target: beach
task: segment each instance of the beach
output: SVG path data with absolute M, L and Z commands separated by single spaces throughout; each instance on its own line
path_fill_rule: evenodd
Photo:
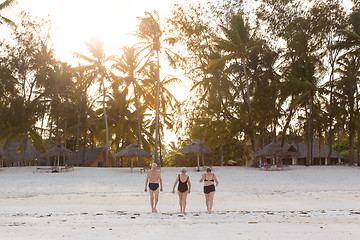
M 219 180 L 219 185 L 216 189 L 213 212 L 207 215 L 202 186 L 199 182 L 202 172 L 196 172 L 194 167 L 188 171 L 193 188 L 187 200 L 187 214 L 183 215 L 179 214 L 178 196 L 171 193 L 175 179 L 180 172 L 180 168 L 161 168 L 164 190 L 160 195 L 157 213 L 151 213 L 149 194 L 144 192 L 145 174 L 134 168 L 133 173 L 127 168 L 87 168 L 75 167 L 74 171 L 54 173 L 36 171 L 36 167 L 8 168 L 0 168 L 0 239 L 184 239 L 203 239 L 207 237 L 222 239 L 360 239 L 360 168 L 341 166 L 291 166 L 283 171 L 261 171 L 255 168 L 237 167 L 214 167 L 213 172 Z

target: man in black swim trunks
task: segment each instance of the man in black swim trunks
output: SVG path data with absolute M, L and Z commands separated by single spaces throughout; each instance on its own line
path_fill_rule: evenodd
M 150 202 L 152 210 L 152 212 L 157 212 L 156 207 L 158 202 L 159 192 L 159 182 L 160 184 L 160 189 L 161 193 L 163 190 L 162 181 L 160 171 L 157 170 L 157 164 L 153 162 L 151 170 L 148 171 L 146 180 L 145 185 L 145 192 L 147 192 L 147 186 L 149 186 Z M 155 203 L 154 201 L 155 199 Z

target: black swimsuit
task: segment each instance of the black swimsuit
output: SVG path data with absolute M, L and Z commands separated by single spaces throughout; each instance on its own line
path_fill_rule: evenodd
M 182 182 L 180 178 L 180 174 L 179 177 L 178 191 L 182 193 L 188 191 L 188 183 L 189 175 L 187 178 L 185 182 Z
M 212 193 L 210 192 L 215 192 L 215 186 L 213 183 L 212 185 L 204 186 L 204 193 L 207 194 Z M 204 181 L 204 182 L 206 181 L 210 181 L 214 182 L 214 179 L 208 180 L 206 179 L 206 175 Z M 213 175 L 214 177 L 214 174 Z

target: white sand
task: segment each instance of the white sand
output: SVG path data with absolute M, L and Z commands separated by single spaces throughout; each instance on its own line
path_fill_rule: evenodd
M 160 196 L 157 214 L 150 212 L 149 197 L 144 191 L 145 174 L 141 174 L 137 168 L 131 174 L 129 169 L 107 168 L 75 168 L 75 172 L 53 173 L 43 173 L 35 172 L 35 168 L 0 168 L 0 239 L 156 239 L 203 239 L 207 237 L 214 239 L 360 239 L 360 168 L 336 166 L 326 166 L 312 167 L 292 166 L 286 171 L 262 171 L 258 169 L 235 167 L 213 168 L 220 184 L 216 190 L 213 214 L 207 214 L 201 185 L 199 181 L 201 174 L 192 169 L 189 172 L 193 187 L 188 199 L 187 216 L 178 216 L 178 197 L 170 192 L 180 168 L 162 168 L 164 191 Z

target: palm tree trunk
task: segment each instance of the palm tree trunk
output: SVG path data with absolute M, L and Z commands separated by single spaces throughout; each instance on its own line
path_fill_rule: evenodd
M 48 149 L 50 149 L 51 143 L 52 133 L 53 121 L 53 117 L 51 114 L 50 125 L 49 137 L 48 142 Z
M 84 134 L 83 146 L 82 161 L 82 165 L 84 166 L 85 161 L 86 145 L 87 134 L 87 130 L 85 127 L 84 131 L 83 135 Z
M 221 142 L 220 153 L 220 166 L 223 166 L 224 164 L 224 152 L 223 145 Z
M 311 162 L 311 114 L 312 116 L 311 110 L 311 106 L 308 112 L 306 109 L 306 111 L 308 116 L 307 119 L 307 151 L 306 166 L 310 166 Z
M 67 120 L 65 117 L 64 135 L 64 146 L 66 149 L 67 145 Z
M 249 122 L 251 134 L 252 135 L 251 138 L 252 152 L 255 153 L 256 149 L 256 132 L 255 132 L 251 106 L 250 97 L 249 79 L 247 75 L 246 66 L 246 61 L 244 57 L 242 57 L 242 64 L 245 80 L 246 87 L 247 91 L 246 95 L 249 114 Z
M 76 146 L 77 162 L 78 167 L 80 163 L 79 152 L 79 146 L 80 130 L 80 121 L 81 107 L 79 107 L 78 110 L 77 126 L 77 131 L 76 142 Z
M 103 108 L 104 116 L 106 131 L 106 144 L 105 155 L 106 162 L 105 164 L 107 168 L 109 165 L 109 147 L 108 130 L 108 126 L 106 110 L 106 101 L 105 103 L 106 95 L 106 91 L 104 82 L 104 78 L 102 81 L 103 93 Z
M 160 85 L 160 66 L 159 55 L 159 51 L 157 51 L 157 82 L 156 101 L 156 105 L 155 128 L 155 163 L 158 164 L 159 164 L 158 153 L 158 149 L 159 131 L 159 103 Z
M 351 126 L 350 125 L 349 134 L 349 164 L 352 165 L 354 164 L 354 148 L 355 144 L 354 143 L 355 133 L 355 129 Z
M 328 160 L 331 160 L 333 140 L 334 135 L 333 132 L 333 94 L 333 84 L 334 72 L 334 68 L 333 63 L 331 67 L 330 82 L 330 98 L 329 109 L 329 136 L 328 143 L 330 147 L 329 149 L 328 156 Z
M 137 113 L 138 125 L 138 144 L 140 148 L 142 144 L 141 137 L 141 121 L 140 114 L 139 103 L 138 98 L 136 93 L 136 89 L 134 89 L 135 93 L 135 97 Z M 142 157 L 138 157 L 138 164 L 141 168 L 142 164 Z
M 28 138 L 28 132 L 29 131 L 25 130 L 23 141 L 22 157 L 22 161 L 21 162 L 22 166 L 25 166 L 25 159 L 27 146 Z

